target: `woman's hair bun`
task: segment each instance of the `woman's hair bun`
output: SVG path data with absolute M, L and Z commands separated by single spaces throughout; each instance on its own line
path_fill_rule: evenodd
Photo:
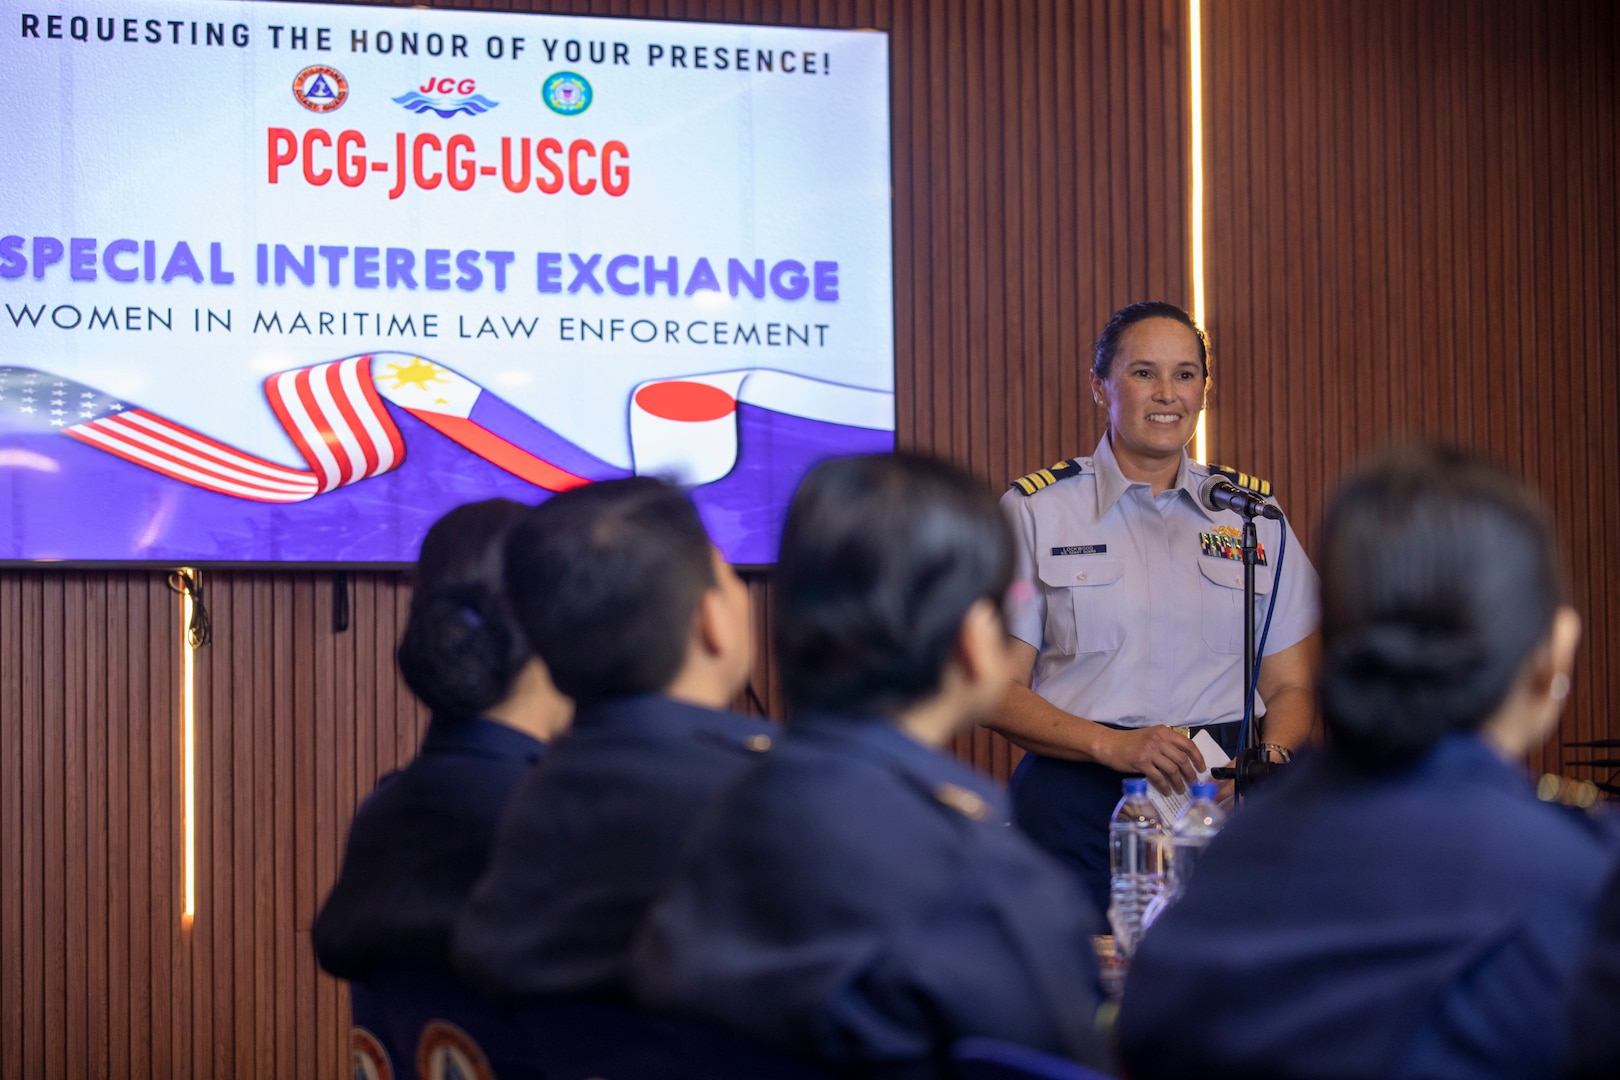
M 527 509 L 512 500 L 494 499 L 461 505 L 437 520 L 424 539 L 415 572 L 415 587 L 408 622 L 395 656 L 402 676 L 412 691 L 440 718 L 463 719 L 478 716 L 506 698 L 530 651 L 511 615 L 502 592 L 502 549 L 508 529 Z
M 1476 730 L 1507 697 L 1527 656 L 1546 637 L 1563 592 L 1550 532 L 1538 506 L 1525 489 L 1493 467 L 1450 451 L 1417 447 L 1392 454 L 1349 480 L 1335 498 L 1326 523 L 1323 566 L 1323 663 L 1319 690 L 1325 722 L 1335 750 L 1371 765 L 1392 765 L 1413 759 L 1451 732 Z
M 436 590 L 416 603 L 397 651 L 398 666 L 407 685 L 436 714 L 457 719 L 476 716 L 505 699 L 525 656 L 503 611 L 503 602 L 477 586 L 456 586 Z

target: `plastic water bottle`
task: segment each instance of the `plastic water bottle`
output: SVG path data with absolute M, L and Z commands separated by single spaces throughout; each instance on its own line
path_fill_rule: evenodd
M 1226 815 L 1217 802 L 1217 784 L 1210 782 L 1194 784 L 1191 789 L 1191 800 L 1177 819 L 1171 834 L 1172 855 L 1170 869 L 1170 900 L 1183 893 L 1198 861 L 1208 844 L 1225 824 Z
M 1125 779 L 1123 797 L 1117 805 L 1110 823 L 1111 896 L 1108 917 L 1113 930 L 1116 955 L 1128 958 L 1134 951 L 1143 930 L 1143 915 L 1164 889 L 1166 865 L 1168 861 L 1168 841 L 1163 825 L 1148 795 L 1147 779 Z
M 1217 785 L 1211 782 L 1193 784 L 1190 790 L 1191 800 L 1184 808 L 1172 828 L 1170 837 L 1171 851 L 1168 885 L 1159 898 L 1153 902 L 1143 916 L 1143 929 L 1150 927 L 1160 914 L 1182 895 L 1205 848 L 1225 823 L 1226 815 L 1217 802 Z

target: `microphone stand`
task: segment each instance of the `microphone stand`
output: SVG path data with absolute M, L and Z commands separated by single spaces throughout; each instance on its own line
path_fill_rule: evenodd
M 1256 580 L 1259 546 L 1254 513 L 1243 513 L 1244 521 L 1241 542 L 1241 552 L 1243 568 L 1244 616 L 1243 682 L 1244 692 L 1244 714 L 1248 719 L 1233 767 L 1212 769 L 1213 778 L 1234 780 L 1234 798 L 1240 803 L 1246 792 L 1268 778 L 1279 766 L 1267 758 L 1260 744 L 1259 720 L 1254 711 L 1257 688 L 1255 679 L 1256 663 L 1255 614 Z

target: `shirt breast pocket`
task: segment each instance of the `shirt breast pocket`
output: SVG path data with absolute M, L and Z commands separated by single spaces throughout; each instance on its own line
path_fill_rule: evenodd
M 1120 558 L 1085 556 L 1049 556 L 1039 562 L 1038 573 L 1046 594 L 1045 646 L 1066 655 L 1111 651 L 1120 647 L 1124 637 L 1126 584 L 1123 580 L 1124 566 Z
M 1238 561 L 1205 557 L 1198 560 L 1203 579 L 1200 584 L 1204 639 L 1207 646 L 1214 652 L 1226 654 L 1241 654 L 1243 647 L 1243 564 Z M 1272 573 L 1269 567 L 1257 565 L 1255 574 L 1256 590 L 1256 609 L 1262 619 L 1267 606 L 1272 585 Z M 1262 624 L 1257 619 L 1255 629 L 1257 648 Z

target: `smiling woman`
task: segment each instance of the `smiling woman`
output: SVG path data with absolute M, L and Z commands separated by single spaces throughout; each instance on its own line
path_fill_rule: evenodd
M 1126 775 L 1146 775 L 1162 792 L 1181 791 L 1210 765 L 1186 735 L 1204 727 L 1229 754 L 1236 751 L 1243 713 L 1243 577 L 1235 538 L 1242 520 L 1235 512 L 1205 508 L 1197 491 L 1212 469 L 1190 459 L 1185 448 L 1196 432 L 1208 383 L 1207 342 L 1189 315 L 1174 304 L 1151 300 L 1116 311 L 1098 339 L 1089 380 L 1095 401 L 1108 411 L 1108 430 L 1092 457 L 1072 459 L 1017 481 L 1002 501 L 1019 541 L 1019 564 L 1007 621 L 1021 665 L 1012 691 L 992 726 L 1028 751 L 1012 780 L 1016 815 L 1027 833 L 1078 870 L 1101 910 L 1108 906 L 1107 822 Z M 1310 675 L 1316 623 L 1316 576 L 1284 521 L 1261 520 L 1255 618 L 1277 599 L 1258 679 L 1263 738 L 1289 752 L 1308 740 L 1315 721 Z M 1274 561 L 1286 533 L 1289 555 L 1284 565 Z

